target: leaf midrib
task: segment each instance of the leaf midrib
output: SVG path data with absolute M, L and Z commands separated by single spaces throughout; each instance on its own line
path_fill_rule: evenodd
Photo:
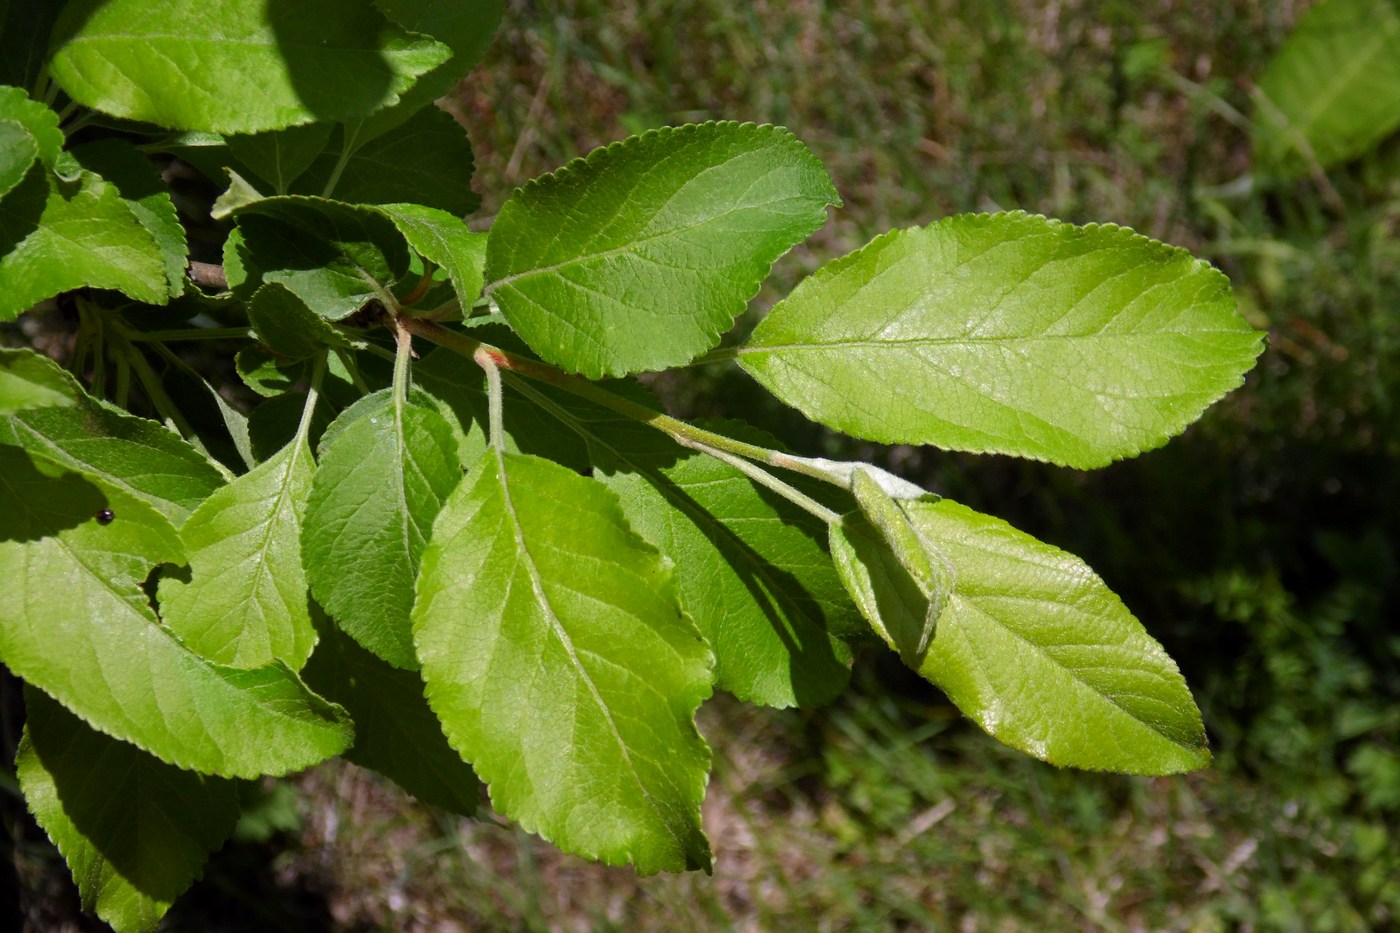
M 640 792 L 657 813 L 663 812 L 632 760 L 629 748 L 618 727 L 609 707 L 582 663 L 562 622 L 554 612 L 543 585 L 543 579 L 526 543 L 523 528 L 512 500 L 503 448 L 493 447 L 504 507 L 511 524 L 514 539 L 530 579 L 532 591 L 553 633 L 565 650 L 571 665 L 602 713 L 630 774 Z

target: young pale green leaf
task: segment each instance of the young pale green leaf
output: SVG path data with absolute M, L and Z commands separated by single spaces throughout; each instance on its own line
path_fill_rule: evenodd
M 405 399 L 398 403 L 388 391 L 376 397 L 380 405 L 348 409 L 320 449 L 320 464 L 311 491 L 301 537 L 311 592 L 345 631 L 368 650 L 397 667 L 413 670 L 419 667 L 413 645 L 411 618 L 420 559 L 435 517 L 462 476 L 452 429 L 435 408 Z
M 99 731 L 131 743 L 178 767 L 229 777 L 252 777 L 297 771 L 342 752 L 353 740 L 353 728 L 342 710 L 311 693 L 285 665 L 277 663 L 252 671 L 215 666 L 189 649 L 158 621 L 141 586 L 156 565 L 183 561 L 180 539 L 167 519 L 144 502 L 92 476 L 78 474 L 12 446 L 0 445 L 0 573 L 7 582 L 5 625 L 0 626 L 0 660 L 18 676 L 53 697 Z M 105 525 L 97 519 L 103 509 L 113 512 Z
M 81 172 L 77 182 L 64 182 L 35 162 L 21 182 L 5 196 L 0 215 L 0 321 L 10 320 L 39 302 L 65 291 L 85 286 L 118 290 L 138 301 L 159 305 L 167 303 L 169 294 L 164 253 L 114 185 L 89 172 Z
M 958 707 L 998 740 L 1056 765 L 1142 774 L 1169 774 L 1201 768 L 1210 760 L 1200 715 L 1175 664 L 1100 579 L 1079 559 L 1016 530 L 1006 523 L 947 500 L 899 502 L 912 528 L 946 560 L 953 585 L 917 671 L 944 690 Z M 879 532 L 855 514 L 832 526 L 832 551 L 842 577 L 876 630 L 895 649 L 905 655 L 898 631 L 917 630 L 928 616 L 928 600 Z
M 1188 253 L 1115 226 L 1079 227 L 1017 212 L 997 215 L 959 215 L 923 228 L 891 232 L 816 272 L 773 309 L 739 352 L 741 365 L 776 395 L 816 421 L 859 437 L 889 443 L 931 444 L 959 451 L 1007 453 L 1082 468 L 1097 467 L 1160 445 L 1196 419 L 1206 407 L 1239 384 L 1261 349 L 1261 337 L 1238 314 L 1226 277 Z
M 30 687 L 25 692 L 26 725 L 15 763 L 19 784 L 35 820 L 60 850 L 78 886 L 84 909 L 93 912 L 118 931 L 154 931 L 171 904 L 198 878 L 209 854 L 220 846 L 236 825 L 240 813 L 237 786 L 232 782 L 180 769 L 155 758 L 135 747 L 94 730 L 43 693 Z
M 155 5 L 143 0 L 72 0 L 54 28 L 51 75 L 74 100 L 105 113 L 173 128 L 224 133 L 253 133 L 320 121 L 336 121 L 364 115 L 396 102 L 417 78 L 450 58 L 450 48 L 411 33 L 385 19 L 370 0 L 302 0 L 294 5 L 263 0 L 169 0 Z
M 18 185 L 36 159 L 49 167 L 54 163 L 64 143 L 64 137 L 60 129 L 57 114 L 47 107 L 30 99 L 22 88 L 0 86 L 0 198 Z
M 342 757 L 386 776 L 423 802 L 466 816 L 474 815 L 481 798 L 481 785 L 471 767 L 449 746 L 439 721 L 426 702 L 423 683 L 417 672 L 396 668 L 366 651 L 332 624 L 319 625 L 320 641 L 304 672 L 307 683 L 320 694 L 348 709 L 356 725 L 355 744 Z
M 667 567 L 658 554 L 630 530 L 613 494 L 598 483 L 548 461 L 496 451 L 485 457 L 440 512 L 422 561 L 413 631 L 430 704 L 453 746 L 488 784 L 495 809 L 568 851 L 616 864 L 630 861 L 640 873 L 709 867 L 711 856 L 699 822 L 710 753 L 692 723 L 695 711 L 710 691 L 711 657 L 702 638 L 680 610 Z
M 513 328 L 543 359 L 594 378 L 662 368 L 684 363 L 714 346 L 757 290 L 776 259 L 825 223 L 826 206 L 841 202 L 819 160 L 785 129 L 747 124 L 711 123 L 652 131 L 603 148 L 521 188 L 505 203 L 492 228 L 487 250 L 488 290 Z
M 185 291 L 188 248 L 185 233 L 169 191 L 149 159 L 124 140 L 108 139 L 82 145 L 70 151 L 80 165 L 114 185 L 137 221 L 151 236 L 162 256 L 170 298 L 177 298 Z
M 268 282 L 258 289 L 247 306 L 248 321 L 261 343 L 286 361 L 304 360 L 323 352 L 328 348 L 345 347 L 346 339 L 322 317 L 314 312 L 291 290 L 278 282 Z
M 159 587 L 162 614 L 167 624 L 187 646 L 215 663 L 241 668 L 258 667 L 279 659 L 294 670 L 301 668 L 313 649 L 317 635 L 311 621 L 301 547 L 301 526 L 316 467 L 304 435 L 299 435 L 279 453 L 209 496 L 184 524 L 181 534 L 189 561 L 188 580 L 166 575 Z
M 51 359 L 27 348 L 0 348 L 0 418 L 27 409 L 53 407 L 70 407 L 78 404 L 84 394 L 74 378 Z
M 97 478 L 145 501 L 178 527 L 196 507 L 225 482 L 221 473 L 209 459 L 160 423 L 138 417 L 82 394 L 74 405 L 33 408 L 0 417 L 0 443 L 15 445 Z
M 334 127 L 333 123 L 315 123 L 249 135 L 234 135 L 227 138 L 228 149 L 232 156 L 270 185 L 274 194 L 283 195 L 291 193 L 291 184 L 305 172 L 326 148 Z
M 775 707 L 812 706 L 831 701 L 849 681 L 850 650 L 837 634 L 859 623 L 825 548 L 826 526 L 819 520 L 754 483 L 735 468 L 703 454 L 682 449 L 655 430 L 593 406 L 574 404 L 569 411 L 536 395 L 536 404 L 555 413 L 588 441 L 596 466 L 594 475 L 618 494 L 625 515 L 634 529 L 673 561 L 681 603 L 716 653 L 716 684 L 746 701 Z M 747 442 L 773 447 L 775 440 L 738 422 L 706 426 Z
M 408 270 L 409 254 L 404 238 L 390 220 L 375 210 L 318 198 L 290 196 L 265 198 L 245 204 L 234 212 L 242 238 L 238 251 L 246 268 L 257 271 L 263 282 L 278 282 L 299 297 L 313 312 L 333 322 L 348 317 L 399 280 Z
M 460 219 L 444 211 L 415 204 L 388 204 L 380 207 L 381 211 L 393 221 L 413 249 L 423 257 L 446 271 L 464 311 L 472 305 L 480 295 L 483 288 L 487 235 L 470 231 Z
M 429 36 L 452 48 L 452 57 L 420 78 L 397 105 L 378 111 L 350 125 L 358 141 L 365 142 L 395 129 L 416 112 L 449 92 L 483 56 L 502 17 L 505 0 L 376 0 L 377 5 L 386 16 L 409 31 Z
M 298 181 L 295 191 L 316 195 L 328 191 L 340 200 L 366 204 L 413 203 L 440 209 L 456 215 L 468 214 L 479 206 L 480 200 L 470 186 L 474 165 L 473 152 L 464 128 L 450 115 L 434 106 L 427 106 L 415 113 L 393 131 L 366 142 L 354 137 L 354 129 L 347 126 L 337 145 L 322 154 Z
M 1272 59 L 1259 79 L 1253 127 L 1256 160 L 1267 170 L 1285 178 L 1297 177 L 1315 166 L 1324 168 L 1360 155 L 1400 127 L 1400 7 L 1391 0 L 1325 0 L 1309 8 L 1277 55 Z

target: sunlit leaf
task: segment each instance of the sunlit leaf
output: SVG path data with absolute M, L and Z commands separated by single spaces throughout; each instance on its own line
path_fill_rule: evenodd
M 740 364 L 776 395 L 814 420 L 856 436 L 887 443 L 931 444 L 956 450 L 1005 453 L 1088 469 L 1156 447 L 1197 419 L 1206 407 L 1239 384 L 1262 348 L 1261 336 L 1239 316 L 1226 277 L 1190 254 L 1114 226 L 1075 227 L 1035 215 L 959 215 L 920 229 L 894 231 L 823 267 L 774 307 L 739 353 Z
M 911 659 L 899 633 L 922 628 L 930 603 L 879 532 L 856 512 L 832 527 L 832 551 L 842 578 L 876 631 L 926 678 L 938 685 L 963 712 L 1004 743 L 1057 765 L 1145 774 L 1166 774 L 1202 768 L 1210 759 L 1200 714 L 1175 664 L 1100 579 L 1078 558 L 1026 535 L 1002 521 L 947 500 L 922 499 L 897 503 L 914 532 L 937 552 L 929 556 L 945 561 L 952 586 L 924 655 Z
M 313 596 L 349 635 L 377 656 L 400 668 L 417 669 L 410 619 L 420 559 L 436 514 L 462 477 L 451 427 L 435 409 L 405 398 L 400 405 L 387 390 L 374 398 L 381 404 L 351 408 L 321 447 L 319 468 L 311 488 L 303 530 L 303 553 Z
M 629 528 L 613 493 L 591 480 L 542 459 L 496 452 L 484 458 L 443 507 L 423 559 L 414 614 L 414 635 L 429 700 L 451 743 L 488 785 L 495 809 L 568 851 L 614 863 L 631 862 L 640 873 L 707 867 L 711 861 L 699 814 L 710 756 L 692 721 L 698 705 L 710 693 L 710 654 L 698 632 L 680 610 L 667 565 Z
M 343 711 L 311 693 L 281 662 L 249 671 L 214 665 L 185 647 L 156 617 L 141 584 L 157 565 L 183 561 L 182 545 L 170 522 L 144 502 L 102 482 L 7 445 L 0 445 L 0 573 L 8 581 L 6 621 L 0 628 L 0 659 L 13 673 L 46 692 L 99 731 L 131 743 L 178 767 L 229 777 L 252 777 L 300 770 L 345 750 L 354 733 Z M 98 521 L 103 509 L 111 513 L 107 522 Z
M 841 203 L 821 163 L 785 129 L 747 124 L 710 123 L 653 131 L 601 149 L 519 189 L 502 208 L 493 225 L 487 251 L 488 290 L 513 328 L 543 359 L 593 378 L 662 368 L 686 362 L 714 346 L 756 292 L 775 260 L 823 224 L 827 206 Z
M 315 467 L 305 436 L 300 434 L 281 452 L 209 496 L 187 520 L 181 531 L 189 566 L 188 580 L 168 575 L 160 584 L 161 612 L 167 623 L 186 645 L 215 663 L 243 668 L 258 667 L 279 659 L 295 671 L 303 666 L 315 643 L 301 549 L 301 527 Z
M 145 0 L 75 0 L 67 4 L 54 29 L 50 70 L 55 80 L 77 101 L 105 113 L 173 128 L 228 133 L 252 133 L 319 121 L 334 121 L 365 115 L 397 101 L 418 77 L 447 60 L 452 52 L 445 45 L 411 33 L 386 20 L 370 0 L 306 0 L 293 4 L 251 0 L 169 0 L 154 5 Z

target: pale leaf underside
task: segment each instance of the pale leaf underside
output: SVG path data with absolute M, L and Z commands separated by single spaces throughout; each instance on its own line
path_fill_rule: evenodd
M 946 500 L 899 502 L 912 527 L 946 559 L 952 586 L 925 655 L 916 663 L 921 674 L 944 690 L 961 710 L 1004 743 L 1057 765 L 1145 774 L 1165 774 L 1202 768 L 1209 760 L 1201 717 L 1175 664 L 1096 575 L 1076 557 L 1036 540 L 1001 521 Z M 858 516 L 848 516 L 832 530 L 832 551 L 849 589 L 881 635 L 898 650 L 898 632 L 921 622 L 929 605 L 878 534 Z
M 710 654 L 699 634 L 680 611 L 668 571 L 659 556 L 629 529 L 613 495 L 600 485 L 546 460 L 496 452 L 484 458 L 439 514 L 420 574 L 413 629 L 430 705 L 442 721 L 449 740 L 488 785 L 495 808 L 568 851 L 616 864 L 630 861 L 640 873 L 707 867 L 711 857 L 698 820 L 710 754 L 692 724 L 695 710 L 710 690 Z

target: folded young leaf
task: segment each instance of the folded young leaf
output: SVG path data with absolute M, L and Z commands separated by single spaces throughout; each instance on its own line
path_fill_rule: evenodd
M 70 407 L 78 404 L 85 394 L 74 378 L 51 359 L 27 348 L 0 348 L 0 418 L 27 409 L 53 407 Z
M 435 408 L 407 399 L 399 406 L 388 391 L 372 396 L 378 404 L 352 407 L 329 429 L 320 450 L 320 464 L 311 488 L 302 534 L 302 550 L 313 595 L 342 628 L 369 651 L 396 667 L 416 671 L 418 664 L 413 645 L 411 617 L 420 559 L 435 517 L 462 476 L 452 429 Z
M 1259 78 L 1253 126 L 1255 157 L 1261 167 L 1286 179 L 1301 175 L 1314 166 L 1327 167 L 1360 155 L 1400 127 L 1400 8 L 1391 0 L 1326 0 L 1310 7 Z
M 36 161 L 20 183 L 5 196 L 0 216 L 0 321 L 11 320 L 43 299 L 83 286 L 118 290 L 137 301 L 163 306 L 170 299 L 165 254 L 150 232 L 141 223 L 115 186 L 90 172 L 81 171 L 76 182 L 64 182 Z
M 488 290 L 513 328 L 543 359 L 592 378 L 665 368 L 686 362 L 714 346 L 758 289 L 776 259 L 825 223 L 827 205 L 841 203 L 820 161 L 785 129 L 747 124 L 710 123 L 651 131 L 598 150 L 519 189 L 503 207 L 492 228 L 487 250 Z
M 232 832 L 240 814 L 236 784 L 169 765 L 128 744 L 96 731 L 39 690 L 25 689 L 26 725 L 14 765 L 29 810 L 63 856 L 77 884 L 84 909 L 95 913 L 117 931 L 154 931 L 168 908 L 200 875 L 206 859 Z
M 475 156 L 465 130 L 451 115 L 434 106 L 426 106 L 402 122 L 394 131 L 367 141 L 360 139 L 353 127 L 347 127 L 296 182 L 295 192 L 320 196 L 334 178 L 330 193 L 339 200 L 365 204 L 383 204 L 406 202 L 428 206 L 461 216 L 477 209 L 481 200 L 471 187 Z
M 423 683 L 417 672 L 398 669 L 369 653 L 329 622 L 318 626 L 321 638 L 303 674 L 310 688 L 346 708 L 356 724 L 355 743 L 342 757 L 386 776 L 423 802 L 466 816 L 474 816 L 481 798 L 481 785 L 472 769 L 448 743 L 440 722 L 426 703 Z
M 214 663 L 241 668 L 258 667 L 279 659 L 295 671 L 303 667 L 317 639 L 309 612 L 307 581 L 302 562 L 301 525 L 316 466 L 305 437 L 299 434 L 281 452 L 212 494 L 194 511 L 181 530 L 190 569 L 186 578 L 166 574 L 159 586 L 161 611 L 167 625 L 190 648 Z
M 18 185 L 35 160 L 52 167 L 64 143 L 64 137 L 59 127 L 58 116 L 53 110 L 29 98 L 25 91 L 17 87 L 0 87 L 0 197 Z
M 80 474 L 9 445 L 0 447 L 0 572 L 8 582 L 6 624 L 0 627 L 0 660 L 18 676 L 52 696 L 99 731 L 131 743 L 176 766 L 233 778 L 293 772 L 338 754 L 350 744 L 354 732 L 343 711 L 313 694 L 280 662 L 254 671 L 217 667 L 187 648 L 157 619 L 141 586 L 156 565 L 183 561 L 181 542 L 170 522 L 144 502 L 90 475 Z
M 699 823 L 710 753 L 694 727 L 694 712 L 710 691 L 712 658 L 704 641 L 680 609 L 668 568 L 660 556 L 632 532 L 610 490 L 548 460 L 492 451 L 444 505 L 423 558 L 414 615 L 414 636 L 430 703 L 451 743 L 488 785 L 496 809 L 566 850 L 614 864 L 631 862 L 640 873 L 709 867 L 711 855 Z
M 338 321 L 352 314 L 383 291 L 390 289 L 408 271 L 409 255 L 404 238 L 390 220 L 374 209 L 307 196 L 268 197 L 242 205 L 235 212 L 241 239 L 235 250 L 240 264 L 248 271 L 247 287 L 262 282 L 278 282 L 297 295 L 311 310 L 330 321 Z
M 853 475 L 851 488 L 865 518 L 880 534 L 886 546 L 916 586 L 926 606 L 921 625 L 899 625 L 880 633 L 915 670 L 919 669 L 927 652 L 937 624 L 954 584 L 954 575 L 948 559 L 934 543 L 922 535 L 918 525 L 911 521 L 906 500 L 896 500 L 889 495 L 872 472 L 857 470 Z M 873 624 L 879 625 L 877 614 L 871 614 Z M 929 494 L 928 501 L 936 501 L 937 497 Z
M 1197 418 L 1206 407 L 1239 384 L 1262 347 L 1262 338 L 1239 316 L 1225 276 L 1188 253 L 1114 226 L 1079 227 L 1021 213 L 954 216 L 925 228 L 894 231 L 819 270 L 774 307 L 738 354 L 742 366 L 779 397 L 815 420 L 856 436 L 887 443 L 931 444 L 950 449 L 1010 454 L 1088 469 L 1159 446 Z
M 75 101 L 108 114 L 172 128 L 227 133 L 252 133 L 319 121 L 336 121 L 368 114 L 397 101 L 420 76 L 449 59 L 449 47 L 409 32 L 385 19 L 370 0 L 305 0 L 291 5 L 255 0 L 172 0 L 153 5 L 146 0 L 74 0 L 68 3 L 54 28 L 50 73 Z
M 1077 558 L 1018 531 L 1004 522 L 944 499 L 899 502 L 918 537 L 933 544 L 949 566 L 952 588 L 917 671 L 939 687 L 967 715 L 1002 742 L 1057 765 L 1141 774 L 1169 774 L 1201 768 L 1210 761 L 1201 717 L 1176 666 L 1096 574 Z M 857 513 L 832 526 L 831 548 L 844 581 L 879 635 L 904 655 L 897 632 L 915 629 L 928 615 L 928 600 L 878 532 Z

